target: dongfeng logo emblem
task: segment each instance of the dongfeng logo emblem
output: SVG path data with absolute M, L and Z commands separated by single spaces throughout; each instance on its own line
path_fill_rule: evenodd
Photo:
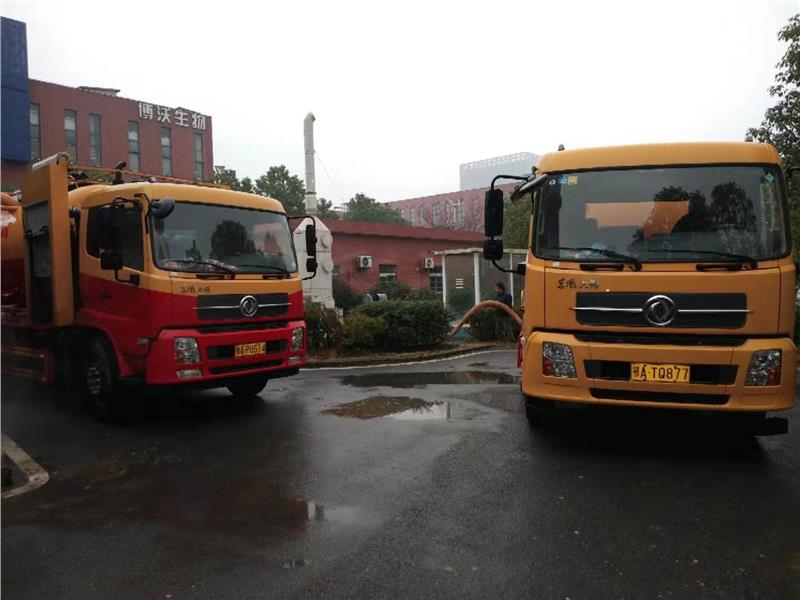
M 648 299 L 644 306 L 643 311 L 645 319 L 652 325 L 661 327 L 670 325 L 674 320 L 677 314 L 677 310 L 674 301 L 667 296 L 661 295 L 657 295 Z
M 258 310 L 258 303 L 255 297 L 251 295 L 247 295 L 242 298 L 239 304 L 239 309 L 243 316 L 248 317 L 253 317 Z

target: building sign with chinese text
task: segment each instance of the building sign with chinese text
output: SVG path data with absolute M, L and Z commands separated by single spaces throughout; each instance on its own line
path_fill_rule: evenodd
M 175 125 L 181 127 L 191 127 L 198 130 L 206 130 L 206 116 L 199 113 L 191 112 L 179 107 L 174 109 L 164 106 L 141 102 L 138 103 L 139 118 L 143 120 L 153 120 L 165 124 Z

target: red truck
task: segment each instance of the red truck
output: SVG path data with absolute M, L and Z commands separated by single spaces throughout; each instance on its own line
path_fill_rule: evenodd
M 80 184 L 86 180 L 73 177 L 66 155 L 57 155 L 39 163 L 23 178 L 21 204 L 5 197 L 2 208 L 2 312 L 4 372 L 80 388 L 97 416 L 109 418 L 120 414 L 124 386 L 227 387 L 236 398 L 257 395 L 270 379 L 296 374 L 306 361 L 306 326 L 304 322 L 302 282 L 288 219 L 280 202 L 270 198 L 172 179 L 155 182 L 153 177 L 116 170 L 114 184 Z M 306 232 L 308 272 L 316 272 L 316 239 L 313 218 Z M 141 180 L 122 183 L 123 175 Z

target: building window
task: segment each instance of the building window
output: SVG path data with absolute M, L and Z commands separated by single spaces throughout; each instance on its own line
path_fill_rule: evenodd
M 435 202 L 432 207 L 432 226 L 436 227 L 441 225 L 441 208 L 439 203 Z
M 439 294 L 443 294 L 443 281 L 442 270 L 441 266 L 438 266 L 429 271 L 429 286 L 430 290 Z
M 70 159 L 77 162 L 77 118 L 76 111 L 72 110 L 65 110 L 64 122 L 65 136 L 65 151 L 69 154 Z
M 203 181 L 203 138 L 201 133 L 193 133 L 194 141 L 194 179 L 198 181 Z
M 31 103 L 29 106 L 30 143 L 31 153 L 31 160 L 36 161 L 41 160 L 41 148 L 40 125 L 40 108 L 38 104 Z
M 162 167 L 162 171 L 163 175 L 170 176 L 172 175 L 172 156 L 171 133 L 171 129 L 166 127 L 161 127 L 161 145 Z
M 397 281 L 397 269 L 396 265 L 388 264 L 379 264 L 379 279 L 380 283 L 391 282 Z
M 411 207 L 410 210 L 410 219 L 411 225 L 417 225 L 417 212 L 415 207 Z
M 135 121 L 128 121 L 128 162 L 127 166 L 129 170 L 140 171 L 140 152 L 139 129 L 139 123 Z
M 94 166 L 100 166 L 102 162 L 101 141 L 101 119 L 100 115 L 94 114 L 89 114 L 89 133 L 90 151 L 89 156 L 90 164 Z

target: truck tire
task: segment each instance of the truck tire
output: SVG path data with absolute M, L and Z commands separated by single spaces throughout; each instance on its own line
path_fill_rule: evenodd
M 548 404 L 547 402 L 537 398 L 526 396 L 525 399 L 525 412 L 528 423 L 531 428 L 542 428 L 546 426 L 547 422 L 547 416 L 546 412 Z
M 89 342 L 81 374 L 85 399 L 91 412 L 99 419 L 111 421 L 120 419 L 124 414 L 124 398 L 121 387 L 118 382 L 118 377 L 115 359 L 108 343 L 99 338 L 94 338 Z
M 257 378 L 251 378 L 240 382 L 228 384 L 227 388 L 237 401 L 250 401 L 260 393 L 264 389 L 269 379 L 265 377 L 259 377 Z

